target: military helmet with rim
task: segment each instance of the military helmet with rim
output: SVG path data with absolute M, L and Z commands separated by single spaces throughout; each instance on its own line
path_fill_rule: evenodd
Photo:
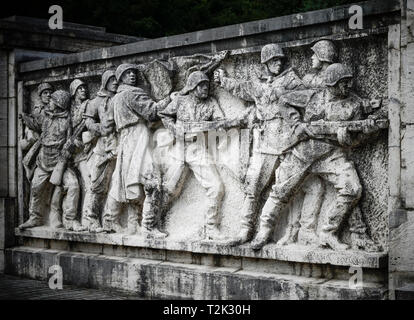
M 200 71 L 194 71 L 188 76 L 186 84 L 182 91 L 183 94 L 187 94 L 189 92 L 193 90 L 202 82 L 208 82 L 210 81 L 208 77 L 204 72 Z
M 43 91 L 48 90 L 52 91 L 53 89 L 51 85 L 49 83 L 45 82 L 46 83 L 42 83 L 38 86 L 37 91 L 39 97 L 40 97 Z
M 71 96 L 70 96 L 69 92 L 62 90 L 57 90 L 51 94 L 51 98 L 56 104 L 58 106 L 62 109 L 66 110 L 69 109 Z
M 324 62 L 333 63 L 336 61 L 337 57 L 337 50 L 333 42 L 330 40 L 323 39 L 316 42 L 311 48 L 311 49 L 316 55 L 320 61 Z
M 326 85 L 331 87 L 336 85 L 340 80 L 345 79 L 352 79 L 353 75 L 351 70 L 346 66 L 340 63 L 336 63 L 329 65 L 325 72 L 325 83 Z
M 283 52 L 282 48 L 277 44 L 268 44 L 264 46 L 261 51 L 261 63 L 265 63 L 274 58 L 285 58 L 285 54 Z

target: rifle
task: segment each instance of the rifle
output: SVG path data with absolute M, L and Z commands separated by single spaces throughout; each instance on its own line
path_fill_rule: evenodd
M 240 119 L 234 119 L 232 120 L 226 120 L 204 121 L 191 121 L 185 122 L 177 121 L 177 126 L 181 127 L 183 133 L 192 133 L 190 134 L 204 132 L 215 130 L 222 128 L 227 128 L 237 126 L 240 124 Z
M 346 128 L 350 132 L 363 132 L 367 124 L 366 120 L 342 121 L 325 121 L 314 121 L 309 123 L 308 127 L 314 135 L 325 135 L 327 134 L 336 135 L 339 129 Z M 374 120 L 376 126 L 380 129 L 384 129 L 388 128 L 388 120 L 384 119 Z
M 72 149 L 75 144 L 75 141 L 80 135 L 86 126 L 86 119 L 83 119 L 81 123 L 78 126 L 75 131 L 65 144 L 61 151 L 61 155 L 59 158 L 58 162 L 55 167 L 49 180 L 52 184 L 57 186 L 61 185 L 62 180 L 64 172 L 65 171 L 68 159 L 66 158 L 64 154 L 68 152 Z

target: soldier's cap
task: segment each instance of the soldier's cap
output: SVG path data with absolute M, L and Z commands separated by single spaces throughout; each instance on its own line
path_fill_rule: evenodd
M 111 77 L 116 77 L 115 72 L 114 70 L 107 70 L 103 73 L 101 83 L 101 90 L 106 88 L 107 84 Z
M 78 79 L 76 79 L 72 81 L 70 85 L 70 94 L 72 97 L 75 96 L 77 90 L 81 85 L 85 85 L 85 84 L 82 80 Z
M 268 44 L 264 46 L 261 51 L 261 62 L 262 64 L 265 63 L 274 58 L 284 58 L 286 57 L 281 47 L 277 44 Z
M 337 50 L 333 42 L 333 41 L 326 39 L 321 39 L 317 41 L 316 41 L 311 48 L 311 50 L 315 53 L 319 60 L 324 62 L 333 63 L 337 60 Z
M 48 83 L 42 83 L 38 86 L 37 90 L 38 96 L 42 96 L 41 95 L 44 90 L 48 90 L 52 91 L 53 89 L 53 87 Z
M 184 88 L 182 89 L 181 94 L 185 94 L 184 95 L 198 87 L 196 86 L 202 82 L 209 82 L 210 80 L 206 74 L 204 72 L 200 71 L 194 71 L 188 76 L 186 84 Z
M 336 63 L 329 65 L 325 72 L 325 84 L 328 86 L 335 86 L 340 80 L 344 79 L 348 79 L 353 77 L 352 71 L 347 67 L 344 65 L 340 63 Z
M 69 92 L 62 90 L 57 90 L 51 94 L 51 98 L 60 108 L 65 110 L 69 109 L 71 96 L 70 96 Z
M 115 72 L 115 75 L 118 82 L 121 80 L 123 73 L 127 71 L 128 70 L 133 69 L 141 72 L 144 71 L 144 65 L 132 64 L 125 63 L 118 66 Z

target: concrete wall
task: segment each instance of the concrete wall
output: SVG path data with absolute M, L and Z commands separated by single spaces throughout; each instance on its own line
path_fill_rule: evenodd
M 393 56 L 396 64 L 394 81 L 396 98 L 401 101 L 401 105 L 396 105 L 393 115 L 396 121 L 395 141 L 393 141 L 394 157 L 389 160 L 395 166 L 393 191 L 394 201 L 393 208 L 390 212 L 390 255 L 389 260 L 390 288 L 396 298 L 413 297 L 414 285 L 414 251 L 412 246 L 414 239 L 414 0 L 402 0 L 401 5 L 401 24 L 393 31 L 396 39 L 393 45 Z M 397 130 L 397 123 L 399 119 L 399 130 Z

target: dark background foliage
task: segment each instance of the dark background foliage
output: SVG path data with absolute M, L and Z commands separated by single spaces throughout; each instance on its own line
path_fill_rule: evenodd
M 100 0 L 42 0 L 22 2 L 21 0 L 7 1 L 7 7 L 3 7 L 0 13 L 1 18 L 14 15 L 28 16 L 48 19 L 51 15 L 47 12 L 50 5 L 57 4 L 63 7 L 63 21 L 106 27 L 107 32 L 151 38 L 166 36 L 244 22 L 263 19 L 331 7 L 344 4 L 355 3 L 357 0 Z

